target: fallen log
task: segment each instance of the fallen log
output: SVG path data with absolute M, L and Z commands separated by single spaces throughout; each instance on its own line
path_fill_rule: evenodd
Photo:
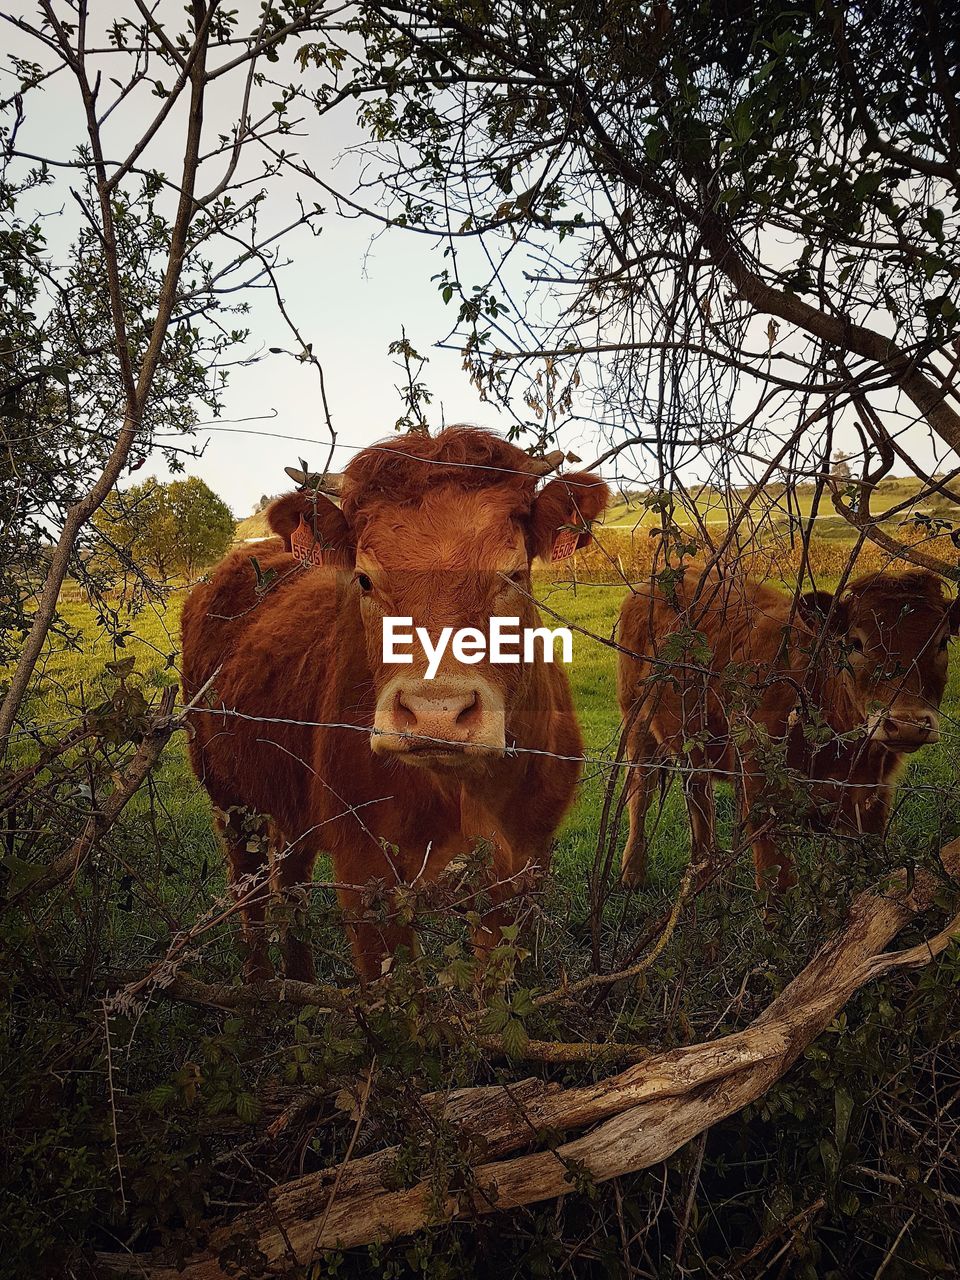
M 226 1280 L 242 1255 L 257 1259 L 263 1275 L 287 1275 L 292 1264 L 306 1265 L 323 1249 L 354 1246 L 412 1233 L 426 1225 L 520 1206 L 570 1193 L 581 1179 L 599 1182 L 634 1172 L 664 1160 L 697 1135 L 762 1096 L 790 1067 L 861 986 L 888 971 L 928 964 L 960 933 L 960 913 L 938 934 L 903 952 L 885 953 L 883 949 L 900 930 L 932 903 L 939 882 L 929 873 L 918 874 L 911 888 L 903 871 L 854 901 L 846 924 L 753 1023 L 738 1033 L 651 1057 L 593 1085 L 568 1089 L 535 1079 L 424 1097 L 424 1112 L 453 1127 L 464 1145 L 482 1139 L 483 1153 L 464 1188 L 447 1192 L 428 1179 L 398 1190 L 388 1184 L 399 1150 L 389 1148 L 276 1187 L 260 1206 L 212 1233 L 207 1248 L 178 1269 L 150 1256 L 100 1255 L 104 1270 L 164 1280 Z M 960 878 L 960 839 L 942 849 L 943 867 L 952 878 Z M 546 1134 L 581 1133 L 564 1143 Z M 538 1149 L 502 1158 L 531 1145 Z

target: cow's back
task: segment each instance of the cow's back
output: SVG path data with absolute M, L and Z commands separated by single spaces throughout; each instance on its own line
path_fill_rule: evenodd
M 281 825 L 304 829 L 313 744 L 311 727 L 300 722 L 321 719 L 325 709 L 324 680 L 330 666 L 335 629 L 336 571 L 316 569 L 306 572 L 277 540 L 257 546 L 258 577 L 249 550 L 234 552 L 219 564 L 208 581 L 197 586 L 185 602 L 181 623 L 184 700 L 193 700 L 208 681 L 210 685 L 196 712 L 190 715 L 193 768 L 218 807 L 244 806 L 276 817 Z
M 790 598 L 736 571 L 705 570 L 693 563 L 668 592 L 655 583 L 630 594 L 623 603 L 620 620 L 620 645 L 630 653 L 621 652 L 618 664 L 618 695 L 624 715 L 640 699 L 655 700 L 674 732 L 708 729 L 721 734 L 727 718 L 728 698 L 721 674 L 737 670 L 758 703 L 753 716 L 775 734 L 782 733 L 794 698 L 795 682 L 802 677 L 807 656 L 796 642 L 804 628 L 792 614 Z

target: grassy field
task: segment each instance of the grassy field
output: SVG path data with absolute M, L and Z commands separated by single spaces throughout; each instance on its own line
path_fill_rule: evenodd
M 561 617 L 601 638 L 574 633 L 574 660 L 569 673 L 585 739 L 588 761 L 577 799 L 558 836 L 554 866 L 557 882 L 574 914 L 584 909 L 586 874 L 594 859 L 604 793 L 617 747 L 620 721 L 616 700 L 616 652 L 601 641 L 613 638 L 623 591 L 622 586 L 555 583 L 543 580 L 536 587 L 541 601 Z M 64 618 L 79 638 L 70 646 L 55 641 L 48 653 L 31 711 L 37 720 L 68 721 L 102 699 L 115 682 L 104 667 L 110 660 L 133 656 L 147 694 L 177 680 L 181 594 L 174 593 L 166 607 L 150 605 L 126 621 L 121 645 L 112 640 L 87 606 L 76 603 L 65 608 Z M 949 820 L 960 736 L 956 725 L 960 704 L 960 661 L 954 661 L 942 713 L 943 737 L 939 745 L 921 752 L 910 765 L 893 834 L 907 842 L 928 839 Z M 201 868 L 208 893 L 222 876 L 221 856 L 213 833 L 208 799 L 189 768 L 185 736 L 179 733 L 169 745 L 156 776 L 158 794 L 163 797 L 163 822 L 170 824 L 165 833 L 182 852 L 181 869 Z M 679 790 L 674 786 L 656 823 L 651 870 L 651 892 L 666 891 L 673 885 L 688 852 L 687 825 Z M 136 815 L 146 813 L 147 799 L 145 792 L 132 804 L 133 820 L 127 823 L 136 839 Z M 731 806 L 721 790 L 720 821 Z M 192 907 L 200 904 L 203 895 L 189 895 Z
M 787 525 L 788 519 L 810 519 L 817 488 L 811 484 L 799 484 L 788 495 L 784 485 L 768 485 L 751 503 L 752 521 L 758 524 L 768 519 L 774 526 Z M 749 490 L 737 489 L 726 493 L 709 486 L 691 488 L 688 498 L 694 505 L 699 516 L 708 526 L 725 527 L 730 509 L 737 513 Z M 891 477 L 880 482 L 874 492 L 871 504 L 874 514 L 881 514 L 907 503 L 906 511 L 913 510 L 914 500 L 921 490 L 921 482 L 914 477 L 902 478 Z M 659 517 L 638 497 L 614 503 L 606 512 L 603 523 L 606 527 L 621 528 L 647 527 L 657 523 Z M 816 512 L 818 537 L 825 536 L 834 524 L 845 530 L 847 539 L 852 541 L 854 531 L 833 509 L 828 492 L 823 492 Z M 692 513 L 678 500 L 675 515 L 678 524 L 692 526 Z

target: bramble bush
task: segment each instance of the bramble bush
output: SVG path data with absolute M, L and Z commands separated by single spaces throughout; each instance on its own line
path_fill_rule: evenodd
M 285 922 L 314 944 L 328 1004 L 294 1005 L 265 998 L 230 1008 L 196 1002 L 176 981 L 196 978 L 228 1005 L 240 993 L 236 922 L 206 809 L 173 739 L 161 768 L 78 871 L 51 891 L 31 897 L 30 878 L 82 830 L 103 781 L 117 775 L 142 740 L 163 662 L 139 656 L 82 672 L 91 697 L 89 736 L 42 765 L 43 733 L 19 749 L 20 782 L 0 793 L 5 839 L 2 931 L 5 1243 L 0 1272 L 11 1277 L 96 1274 L 95 1251 L 163 1246 L 184 1257 L 204 1239 L 210 1225 L 262 1200 L 271 1186 L 389 1145 L 398 1148 L 384 1183 L 401 1187 L 427 1176 L 437 1198 L 466 1185 L 485 1151 L 482 1132 L 465 1139 L 422 1111 L 424 1092 L 540 1076 L 567 1085 L 601 1079 L 618 1068 L 617 1044 L 663 1049 L 717 1037 L 752 1021 L 842 921 L 852 896 L 897 866 L 934 867 L 940 844 L 960 831 L 960 812 L 946 748 L 906 786 L 893 829 L 885 840 L 813 839 L 786 826 L 802 875 L 777 918 L 763 921 L 742 859 L 688 905 L 656 961 L 633 982 L 599 988 L 585 999 L 537 1004 L 537 997 L 594 972 L 590 936 L 600 937 L 600 972 L 618 970 L 645 936 L 654 942 L 675 899 L 685 843 L 673 793 L 655 824 L 651 888 L 629 895 L 608 889 L 597 917 L 586 887 L 603 784 L 591 781 L 558 851 L 556 876 L 523 908 L 523 931 L 508 930 L 486 976 L 479 975 L 469 947 L 469 913 L 482 903 L 484 852 L 436 885 L 414 886 L 400 904 L 423 945 L 365 994 L 355 989 L 335 896 L 322 874 Z M 960 953 L 955 946 L 936 965 L 869 984 L 769 1094 L 660 1166 L 600 1186 L 578 1168 L 568 1170 L 571 1192 L 564 1202 L 429 1230 L 414 1238 L 318 1256 L 309 1275 L 485 1275 L 495 1268 L 510 1276 L 669 1274 L 671 1265 L 703 1276 L 756 1275 L 785 1247 L 794 1274 L 812 1278 L 872 1275 L 896 1242 L 885 1273 L 897 1277 L 950 1275 L 956 1259 L 958 1056 L 956 1042 Z M 541 1046 L 606 1042 L 610 1054 L 551 1063 Z M 720 793 L 724 841 L 739 841 L 730 795 Z M 373 916 L 397 909 L 372 885 L 366 907 Z M 252 1252 L 236 1274 L 260 1275 Z M 577 696 L 598 697 L 584 672 Z M 565 589 L 566 607 L 575 614 L 580 599 Z

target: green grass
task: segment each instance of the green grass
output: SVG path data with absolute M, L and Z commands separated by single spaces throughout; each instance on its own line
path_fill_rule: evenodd
M 133 656 L 145 696 L 153 702 L 161 688 L 179 683 L 179 615 L 183 597 L 175 592 L 167 605 L 149 604 L 136 614 L 126 614 L 115 638 L 99 620 L 94 609 L 83 603 L 67 603 L 60 609 L 63 621 L 72 634 L 69 643 L 62 637 L 51 638 L 26 712 L 32 721 L 71 728 L 85 711 L 107 700 L 116 686 L 116 679 L 108 672 L 105 664 Z M 222 853 L 213 827 L 210 803 L 190 766 L 184 733 L 173 736 L 153 774 L 155 805 L 144 787 L 129 804 L 122 825 L 123 840 L 130 843 L 130 856 L 156 858 L 159 847 L 177 850 L 176 864 L 154 879 L 164 899 L 186 916 L 204 907 L 212 885 L 222 880 Z M 145 825 L 147 814 L 158 830 Z
M 273 535 L 267 523 L 264 509 L 253 514 L 243 519 L 238 522 L 235 537 L 238 542 L 259 538 L 265 538 Z
M 75 603 L 64 608 L 65 621 L 82 637 L 76 646 L 51 645 L 30 711 L 39 720 L 66 722 L 103 698 L 115 683 L 105 670 L 107 661 L 132 655 L 148 693 L 177 680 L 179 595 L 175 594 L 166 608 L 150 606 L 125 621 L 121 645 L 112 640 L 88 606 Z M 574 632 L 574 660 L 569 673 L 589 759 L 577 798 L 558 835 L 554 864 L 555 876 L 576 910 L 582 905 L 586 874 L 595 856 L 604 794 L 618 742 L 620 722 L 616 699 L 616 651 L 599 640 Z M 942 712 L 943 738 L 938 746 L 923 751 L 911 761 L 900 802 L 897 828 L 905 840 L 925 837 L 944 820 L 945 797 L 955 780 L 960 706 L 960 663 L 954 661 Z M 182 855 L 183 866 L 206 867 L 209 875 L 220 876 L 220 856 L 212 827 L 209 801 L 190 770 L 184 734 L 177 734 L 168 747 L 156 775 L 158 792 L 164 797 L 164 820 Z M 602 638 L 612 639 L 623 594 L 621 587 L 581 585 L 577 588 L 541 581 L 537 589 L 541 601 L 563 619 Z M 656 822 L 651 859 L 652 886 L 671 883 L 686 858 L 689 846 L 686 820 L 678 788 L 673 787 Z M 143 796 L 131 806 L 134 818 L 147 810 Z M 721 797 L 720 814 L 730 807 Z

